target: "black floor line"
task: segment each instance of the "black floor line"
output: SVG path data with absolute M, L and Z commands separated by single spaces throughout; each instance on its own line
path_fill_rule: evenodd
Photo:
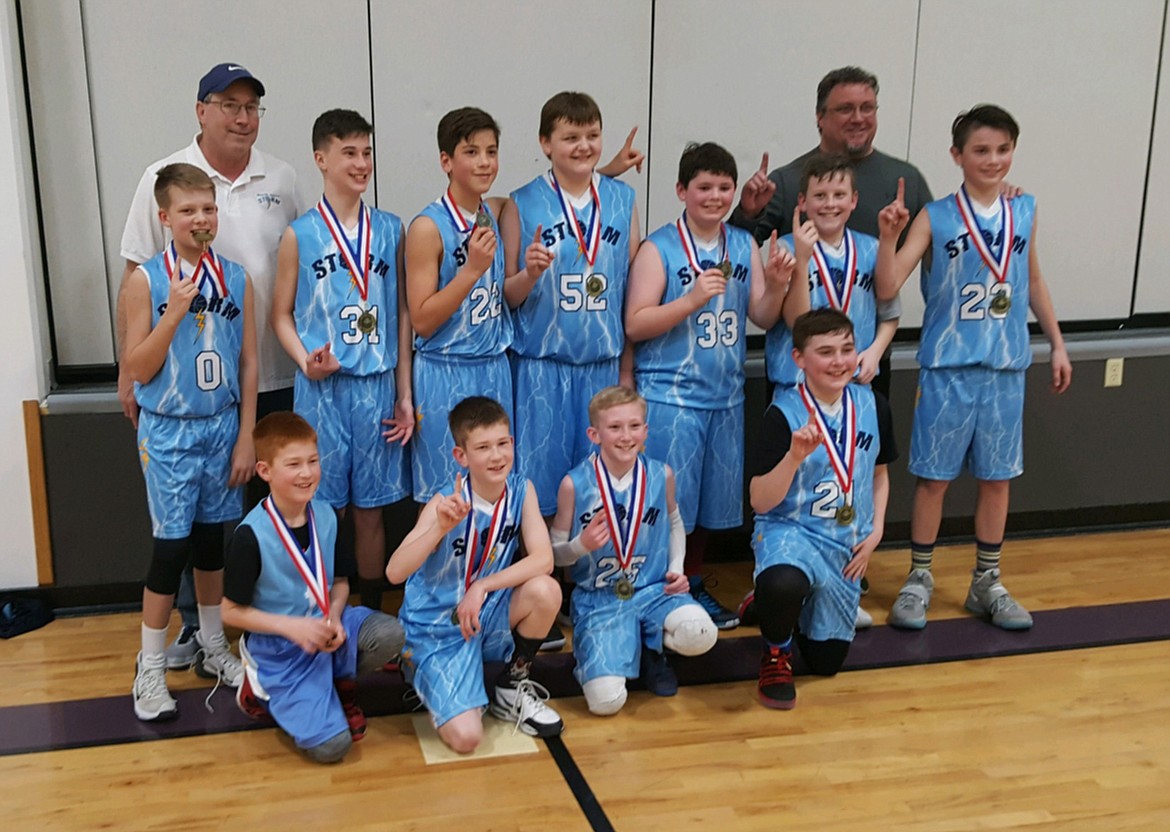
M 613 832 L 614 828 L 587 782 L 561 737 L 544 738 L 546 744 L 579 805 L 595 832 Z

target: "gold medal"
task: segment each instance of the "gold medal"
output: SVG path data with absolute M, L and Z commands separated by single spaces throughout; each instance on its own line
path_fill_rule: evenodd
M 601 278 L 596 275 L 591 275 L 586 281 L 585 286 L 587 294 L 591 297 L 596 298 L 600 296 L 604 290 L 604 284 Z
M 634 587 L 630 580 L 623 576 L 617 582 L 614 586 L 614 592 L 617 598 L 622 601 L 627 601 L 633 598 L 635 592 Z
M 842 526 L 847 526 L 851 524 L 855 518 L 856 513 L 852 505 L 847 504 L 839 507 L 836 511 L 836 522 Z
M 475 217 L 475 226 L 481 228 L 492 228 L 492 220 L 490 214 L 486 211 L 480 208 Z
M 370 334 L 374 332 L 377 326 L 377 321 L 376 317 L 372 312 L 366 311 L 361 314 L 357 321 L 357 328 L 364 334 Z
M 192 236 L 197 243 L 204 244 L 211 242 L 214 238 L 214 234 L 207 230 L 198 230 L 193 232 Z
M 990 308 L 992 312 L 1001 315 L 1005 314 L 1010 311 L 1011 305 L 1011 299 L 1005 292 L 994 295 L 990 303 Z
M 729 279 L 732 274 L 732 265 L 727 258 L 720 263 L 718 267 L 723 277 Z
M 455 625 L 459 625 L 459 620 L 457 608 L 452 610 L 450 618 L 451 624 Z
M 190 307 L 190 312 L 197 314 L 204 312 L 208 306 L 208 300 L 201 294 L 197 294 L 192 300 Z

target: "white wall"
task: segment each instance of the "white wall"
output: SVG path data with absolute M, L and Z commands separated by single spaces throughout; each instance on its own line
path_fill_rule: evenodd
M 35 240 L 35 202 L 31 194 L 27 135 L 24 114 L 25 103 L 13 3 L 7 1 L 0 10 L 0 251 L 5 252 L 3 275 L 5 324 L 0 330 L 0 388 L 0 434 L 6 438 L 0 446 L 0 569 L 0 588 L 36 586 L 36 567 L 22 407 L 22 400 L 42 398 L 47 389 L 42 334 L 43 305 L 34 287 L 41 285 L 39 269 L 40 252 Z

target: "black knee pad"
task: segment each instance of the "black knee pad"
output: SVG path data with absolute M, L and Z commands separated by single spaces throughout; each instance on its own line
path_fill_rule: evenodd
M 780 643 L 789 638 L 796 624 L 805 601 L 811 590 L 810 581 L 803 571 L 791 565 L 775 565 L 767 568 L 757 576 L 755 586 L 755 602 L 756 616 L 764 636 L 769 642 Z
M 193 568 L 205 571 L 215 571 L 222 570 L 224 565 L 224 526 L 220 523 L 211 524 L 193 523 L 191 535 L 191 564 Z
M 177 593 L 182 572 L 189 560 L 191 545 L 190 537 L 177 539 L 154 539 L 151 561 L 146 581 L 146 587 L 153 592 L 164 595 L 173 595 Z
M 835 639 L 820 641 L 813 641 L 798 634 L 797 641 L 802 656 L 810 672 L 820 676 L 834 676 L 842 667 L 851 645 L 849 641 Z

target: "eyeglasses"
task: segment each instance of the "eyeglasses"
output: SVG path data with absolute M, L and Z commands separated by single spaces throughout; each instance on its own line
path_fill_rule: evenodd
M 204 103 L 217 105 L 226 115 L 233 118 L 238 117 L 243 111 L 250 118 L 262 118 L 266 112 L 266 108 L 254 103 L 243 104 L 239 102 L 231 100 L 214 100 L 209 98 Z
M 865 103 L 860 105 L 844 104 L 830 108 L 829 112 L 837 116 L 846 117 L 852 116 L 857 113 L 865 117 L 872 117 L 876 112 L 879 106 L 875 103 Z

